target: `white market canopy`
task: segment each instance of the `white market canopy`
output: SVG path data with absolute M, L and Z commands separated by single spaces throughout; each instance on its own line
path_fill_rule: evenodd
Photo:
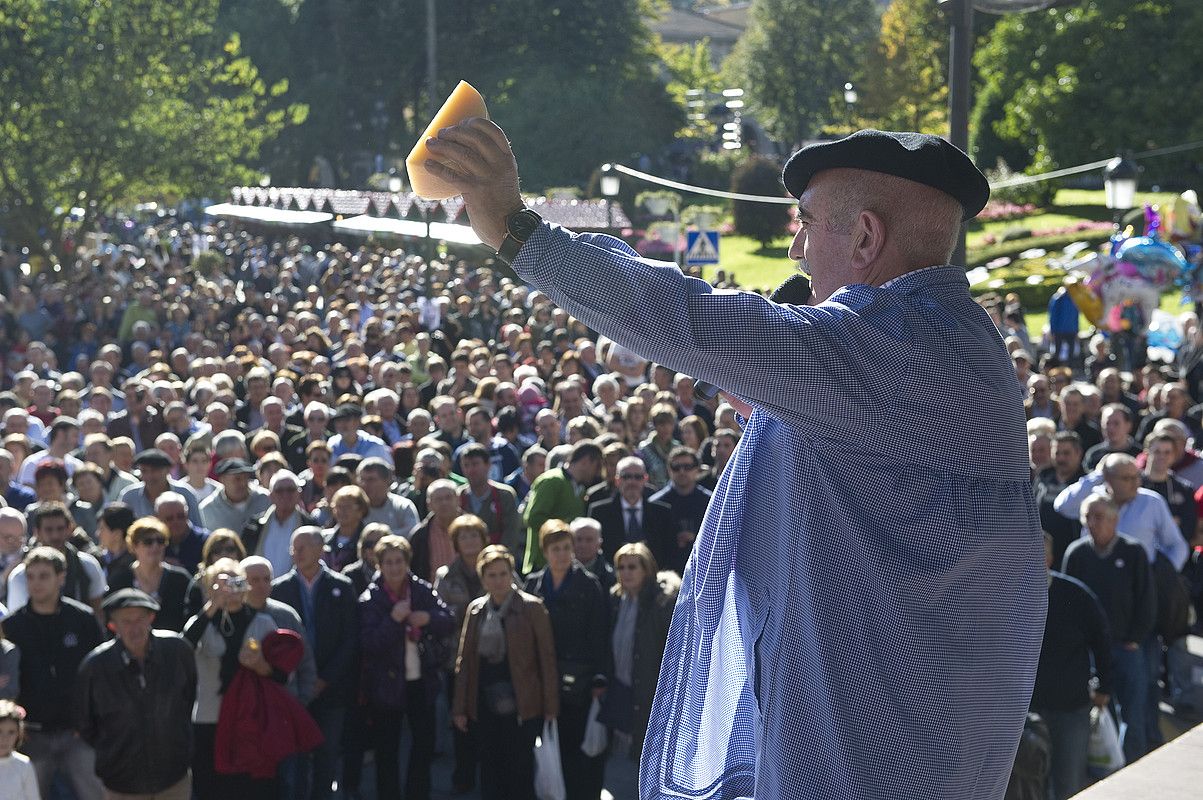
M 306 225 L 329 222 L 335 215 L 325 212 L 291 210 L 267 206 L 247 206 L 228 203 L 219 203 L 205 208 L 205 213 L 211 216 L 221 216 L 257 222 L 290 225 Z

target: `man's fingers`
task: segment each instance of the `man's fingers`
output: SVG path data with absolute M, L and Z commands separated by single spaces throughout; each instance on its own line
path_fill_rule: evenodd
M 446 181 L 456 187 L 466 187 L 471 185 L 470 179 L 446 164 L 440 162 L 434 159 L 432 152 L 432 157 L 422 163 L 427 172 Z
M 491 120 L 484 118 L 474 118 L 465 121 L 465 126 L 487 138 L 496 149 L 508 158 L 513 156 L 511 145 L 503 130 Z
M 454 139 L 450 137 L 440 137 L 428 141 L 427 145 L 432 157 L 451 167 L 462 174 L 469 175 L 480 175 L 487 174 L 490 170 L 489 164 L 478 150 L 461 140 Z
M 469 147 L 477 151 L 488 161 L 496 165 L 506 164 L 513 159 L 512 151 L 503 132 L 491 121 L 481 118 L 470 118 L 454 126 L 440 130 L 437 137 L 439 140 L 448 139 Z

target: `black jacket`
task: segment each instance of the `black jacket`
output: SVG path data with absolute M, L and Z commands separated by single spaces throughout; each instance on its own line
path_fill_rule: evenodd
M 644 498 L 641 526 L 642 539 L 651 550 L 659 565 L 668 568 L 677 558 L 676 532 L 670 507 L 666 504 Z M 615 554 L 621 546 L 629 541 L 626 531 L 626 520 L 623 512 L 621 495 L 616 494 L 609 499 L 593 503 L 588 509 L 588 515 L 598 521 L 602 528 L 602 550 L 608 561 L 613 564 Z
M 113 639 L 92 651 L 81 665 L 76 685 L 77 727 L 82 738 L 96 750 L 95 772 L 109 790 L 130 794 L 151 794 L 165 790 L 182 779 L 190 767 L 192 739 L 191 715 L 197 687 L 197 671 L 194 651 L 180 636 L 157 630 L 152 635 L 147 657 L 141 669 L 127 656 L 119 641 Z
M 1156 620 L 1156 592 L 1146 551 L 1139 542 L 1118 533 L 1107 556 L 1098 555 L 1090 538 L 1081 538 L 1066 550 L 1063 569 L 1064 573 L 1081 581 L 1095 593 L 1106 615 L 1113 642 L 1117 644 L 1132 642 L 1142 644 L 1153 631 Z
M 313 608 L 316 639 L 313 645 L 318 677 L 329 685 L 318 699 L 348 702 L 355 687 L 358 662 L 359 619 L 355 589 L 350 579 L 322 565 L 323 573 L 313 591 Z M 302 619 L 303 624 L 307 623 L 301 592 L 307 591 L 299 574 L 295 569 L 273 581 L 271 597 L 293 608 Z
M 188 603 L 188 594 L 193 578 L 180 567 L 164 564 L 164 570 L 158 591 L 158 598 L 161 608 L 155 618 L 154 625 L 156 629 L 178 632 L 182 631 L 189 615 L 186 610 Z M 110 577 L 107 594 L 111 594 L 121 589 L 133 587 L 134 576 L 131 570 L 124 570 Z
M 550 571 L 545 569 L 531 574 L 526 580 L 525 591 L 542 599 L 550 615 L 558 669 L 561 677 L 561 700 L 570 705 L 587 705 L 591 700 L 590 688 L 604 685 L 609 666 L 610 634 L 608 603 L 596 578 L 575 562 L 558 591 L 553 591 L 543 583 L 550 583 Z
M 633 737 L 632 752 L 640 752 L 647 727 L 656 690 L 670 626 L 681 583 L 680 578 L 671 571 L 663 571 L 657 576 L 649 576 L 639 596 L 634 635 L 631 696 L 633 707 Z M 612 591 L 609 596 L 611 631 L 617 622 L 622 596 Z
M 1091 658 L 1099 680 L 1099 692 L 1112 694 L 1111 641 L 1104 612 L 1095 594 L 1080 580 L 1052 571 L 1048 599 L 1048 613 L 1031 707 L 1036 711 L 1051 710 L 1068 711 L 1082 708 L 1090 702 L 1089 683 L 1092 675 Z
M 76 721 L 74 686 L 79 666 L 86 656 L 103 641 L 102 632 L 91 609 L 74 600 L 63 598 L 58 611 L 50 615 L 36 614 L 28 604 L 14 612 L 4 623 L 5 634 L 20 650 L 20 689 L 17 700 L 27 711 L 26 724 L 30 729 L 52 732 L 72 729 Z
M 244 527 L 240 537 L 248 555 L 252 555 L 257 552 L 260 539 L 267 528 L 271 517 L 275 512 L 275 506 L 271 505 L 260 517 L 250 519 Z M 316 520 L 298 505 L 297 509 L 298 515 L 298 527 L 316 525 Z

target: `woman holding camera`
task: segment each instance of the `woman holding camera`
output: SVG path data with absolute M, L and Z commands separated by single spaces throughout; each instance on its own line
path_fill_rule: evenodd
M 242 800 L 276 800 L 277 788 L 275 779 L 254 779 L 248 774 L 218 774 L 215 768 L 215 744 L 218 718 L 223 694 L 241 665 L 263 676 L 271 676 L 273 672 L 264 657 L 259 643 L 277 628 L 271 617 L 244 604 L 248 588 L 245 574 L 239 563 L 229 558 L 221 558 L 204 570 L 202 583 L 207 598 L 200 613 L 190 619 L 182 634 L 195 648 L 197 667 L 197 697 L 193 713 L 194 737 L 193 782 L 195 800 L 226 800 L 233 797 Z
M 559 683 L 551 625 L 546 608 L 538 598 L 519 590 L 515 584 L 515 559 L 503 545 L 490 545 L 482 550 L 475 564 L 487 595 L 471 601 L 467 607 L 457 660 L 452 713 L 456 729 L 475 736 L 481 763 L 481 792 L 486 800 L 534 800 L 533 746 L 545 720 L 554 720 L 560 713 Z

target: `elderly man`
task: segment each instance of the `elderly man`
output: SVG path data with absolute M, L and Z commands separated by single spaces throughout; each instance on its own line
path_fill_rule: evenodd
M 315 520 L 300 505 L 300 482 L 297 476 L 289 470 L 280 469 L 271 477 L 269 499 L 271 504 L 263 514 L 252 518 L 241 531 L 241 538 L 248 554 L 265 557 L 275 575 L 282 575 L 290 569 L 292 564 L 290 552 L 292 533 L 299 527 L 316 525 Z
M 119 499 L 131 507 L 137 517 L 153 515 L 157 498 L 164 492 L 174 492 L 183 497 L 187 505 L 189 519 L 194 525 L 202 526 L 202 518 L 199 506 L 192 491 L 185 482 L 171 479 L 168 474 L 172 466 L 171 459 L 160 450 L 152 448 L 137 454 L 132 465 L 138 469 L 142 480 L 125 488 L 121 493 Z
M 202 559 L 204 545 L 209 532 L 205 529 L 192 523 L 187 510 L 187 502 L 184 496 L 174 491 L 164 493 L 155 498 L 154 515 L 168 528 L 169 538 L 164 556 L 166 562 L 181 567 L 190 574 L 195 574 Z
M 325 739 L 313 755 L 312 800 L 328 800 L 331 796 L 346 710 L 355 690 L 359 633 L 357 601 L 351 579 L 330 570 L 321 560 L 324 542 L 320 528 L 302 527 L 293 532 L 291 546 L 294 569 L 273 581 L 271 596 L 289 606 L 298 613 L 304 626 L 306 641 L 312 643 L 317 671 L 313 697 L 308 707 Z
M 604 590 L 608 592 L 617 582 L 617 577 L 614 569 L 602 552 L 603 537 L 601 524 L 595 519 L 588 517 L 578 517 L 569 524 L 573 537 L 574 556 L 584 569 L 596 577 Z
M 617 238 L 558 229 L 523 207 L 514 157 L 503 132 L 488 120 L 470 119 L 431 138 L 427 169 L 462 193 L 473 229 L 523 278 L 584 324 L 644 357 L 721 387 L 742 401 L 750 419 L 733 466 L 723 474 L 690 563 L 674 618 L 640 772 L 640 797 L 722 796 L 729 797 L 1000 797 L 1005 790 L 1034 682 L 1047 599 L 1042 547 L 1031 490 L 1021 392 L 1002 341 L 985 311 L 972 300 L 963 268 L 947 265 L 963 221 L 975 216 L 989 198 L 988 182 L 963 153 L 937 137 L 869 131 L 802 149 L 786 166 L 783 183 L 799 201 L 799 230 L 789 255 L 805 260 L 818 307 L 779 305 L 751 293 L 721 292 L 669 265 L 646 261 Z M 906 651 L 882 650 L 877 630 L 886 614 L 899 627 L 890 637 Z M 949 720 L 969 725 L 949 734 Z
M 1063 568 L 1065 574 L 1078 579 L 1095 593 L 1106 614 L 1111 635 L 1115 698 L 1126 726 L 1123 741 L 1125 759 L 1130 763 L 1147 753 L 1150 709 L 1147 696 L 1149 682 L 1148 661 L 1141 649 L 1152 633 L 1156 618 L 1156 593 L 1152 576 L 1140 542 L 1124 534 L 1121 512 L 1113 499 L 1104 494 L 1093 493 L 1080 504 L 1081 522 L 1087 535 L 1073 544 L 1066 553 Z
M 207 497 L 200 507 L 202 524 L 210 530 L 225 528 L 240 533 L 252 519 L 257 519 L 267 511 L 272 502 L 267 491 L 258 486 L 251 487 L 251 478 L 254 474 L 254 467 L 243 459 L 229 458 L 218 462 L 214 472 L 224 488 Z
M 523 515 L 527 533 L 522 571 L 525 575 L 543 568 L 545 561 L 539 542 L 539 530 L 548 519 L 571 520 L 584 515 L 587 510 L 583 501 L 584 494 L 601 477 L 602 453 L 596 442 L 585 440 L 573 446 L 566 465 L 546 470 L 531 483 Z
M 390 490 L 394 474 L 389 462 L 382 459 L 373 457 L 364 460 L 356 469 L 356 481 L 368 497 L 369 511 L 364 523 L 378 522 L 387 525 L 394 534 L 408 538 L 420 521 L 415 504 L 405 497 Z
M 683 569 L 683 560 L 678 566 L 676 533 L 671 509 L 666 503 L 650 500 L 647 490 L 648 474 L 642 460 L 636 456 L 627 456 L 618 461 L 616 469 L 618 490 L 611 497 L 591 503 L 587 515 L 598 520 L 602 528 L 603 552 L 607 560 L 613 563 L 615 552 L 625 543 L 644 542 L 650 549 L 662 569 Z
M 1152 490 L 1141 487 L 1141 472 L 1132 456 L 1117 453 L 1106 456 L 1102 461 L 1098 470 L 1088 474 L 1061 492 L 1054 501 L 1054 510 L 1066 517 L 1080 517 L 1083 501 L 1092 494 L 1105 492 L 1110 495 L 1118 509 L 1120 530 L 1127 536 L 1138 541 L 1145 549 L 1150 564 L 1160 551 L 1180 571 L 1189 555 L 1189 548 L 1178 527 L 1164 498 Z
M 84 439 L 83 456 L 84 461 L 95 464 L 101 469 L 105 503 L 117 501 L 125 489 L 139 482 L 136 476 L 117 469 L 113 464 L 113 445 L 106 433 L 88 434 Z

